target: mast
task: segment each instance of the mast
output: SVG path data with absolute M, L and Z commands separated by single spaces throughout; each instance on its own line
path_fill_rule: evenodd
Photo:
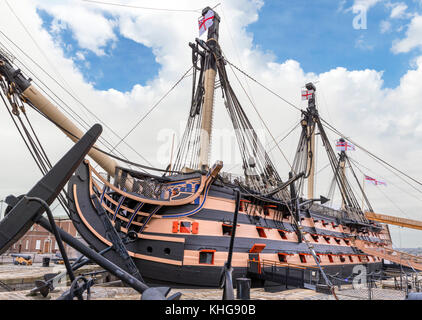
M 308 199 L 314 199 L 314 189 L 315 183 L 314 179 L 315 173 L 315 135 L 316 123 L 314 117 L 317 113 L 316 105 L 315 100 L 315 94 L 316 88 L 313 83 L 307 83 L 306 87 L 308 91 L 309 98 L 308 99 L 308 115 L 306 121 L 307 121 L 308 143 L 308 154 L 307 167 L 311 169 L 309 169 L 309 174 L 307 182 Z
M 340 154 L 339 161 L 339 174 L 341 175 L 342 179 L 342 181 L 345 181 L 346 177 L 345 167 L 346 153 L 343 149 Z M 343 196 L 342 198 L 342 202 L 341 209 L 344 210 L 345 210 L 346 206 L 345 201 Z M 339 141 L 343 143 L 346 141 L 342 138 L 340 138 Z M 363 205 L 362 203 L 362 207 L 363 209 Z
M 30 83 L 30 78 L 29 80 L 22 74 L 21 70 L 14 68 L 6 57 L 0 53 L 0 76 L 3 76 L 13 86 L 11 86 L 16 93 L 21 95 L 30 102 L 42 113 L 50 119 L 63 130 L 62 131 L 75 143 L 85 134 L 53 104 Z M 115 170 L 118 165 L 116 161 L 110 157 L 93 148 L 87 154 L 110 175 L 115 176 Z
M 214 100 L 214 96 L 215 80 L 217 71 L 215 58 L 214 54 L 208 51 L 206 57 L 206 67 L 204 77 L 204 101 L 202 109 L 201 129 L 200 138 L 200 144 L 199 167 L 204 170 L 209 169 L 209 162 L 212 127 L 212 123 Z M 213 49 L 218 46 L 219 28 L 220 16 L 214 12 L 213 22 L 212 26 L 208 29 L 207 46 Z M 204 17 L 211 8 L 207 7 L 203 9 L 202 14 Z

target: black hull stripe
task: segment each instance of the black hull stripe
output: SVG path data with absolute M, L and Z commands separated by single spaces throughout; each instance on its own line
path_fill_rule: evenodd
M 233 250 L 236 252 L 247 253 L 255 243 L 265 244 L 266 246 L 261 253 L 272 253 L 283 252 L 295 254 L 296 253 L 311 253 L 305 243 L 299 243 L 290 241 L 274 240 L 263 238 L 248 238 L 236 237 Z M 181 237 L 185 238 L 185 242 L 184 246 L 185 250 L 190 250 L 213 249 L 222 252 L 227 252 L 229 247 L 230 237 L 228 236 L 213 236 L 191 235 L 184 235 L 178 234 L 176 235 L 160 233 L 154 233 L 144 232 L 144 234 L 162 236 L 168 236 Z M 346 246 L 339 246 L 319 244 L 313 243 L 314 248 L 316 253 L 327 254 L 362 254 L 361 251 L 354 247 Z
M 254 216 L 242 213 L 239 213 L 238 218 L 238 224 L 254 225 L 263 227 L 267 228 L 278 229 L 284 230 L 290 232 L 294 232 L 294 229 L 291 223 L 285 222 L 280 222 L 270 219 L 265 219 L 258 216 Z M 199 212 L 191 216 L 191 218 L 199 220 L 210 221 L 216 221 L 221 222 L 232 223 L 233 219 L 233 213 L 225 211 L 204 208 Z M 303 226 L 303 231 L 313 234 L 325 235 L 340 238 L 350 238 L 350 234 L 317 228 Z M 367 237 L 357 236 L 358 239 L 363 240 L 374 242 L 381 242 L 380 238 L 371 237 Z

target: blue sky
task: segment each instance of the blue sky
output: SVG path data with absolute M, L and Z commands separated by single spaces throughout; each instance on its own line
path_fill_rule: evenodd
M 119 32 L 114 32 L 117 36 L 116 41 L 109 41 L 104 49 L 105 54 L 100 56 L 89 50 L 80 48 L 74 36 L 69 28 L 64 28 L 57 32 L 51 30 L 53 18 L 49 13 L 40 9 L 37 11 L 43 22 L 43 28 L 47 30 L 61 45 L 67 58 L 72 58 L 78 68 L 83 74 L 85 81 L 92 83 L 94 87 L 99 90 L 107 90 L 112 88 L 122 92 L 130 91 L 135 84 L 139 84 L 144 85 L 157 74 L 160 66 L 155 61 L 155 57 L 151 49 L 141 44 L 127 38 L 121 36 Z
M 288 59 L 298 60 L 305 72 L 323 73 L 337 67 L 344 67 L 350 70 L 372 69 L 383 72 L 384 87 L 393 88 L 399 85 L 400 79 L 409 69 L 410 63 L 419 53 L 416 49 L 406 53 L 393 53 L 391 49 L 393 41 L 404 36 L 409 19 L 389 19 L 391 8 L 388 1 L 381 1 L 370 9 L 367 16 L 367 29 L 354 29 L 352 24 L 356 14 L 347 9 L 354 5 L 352 0 L 335 1 L 329 0 L 307 1 L 308 0 L 283 1 L 267 0 L 260 10 L 258 21 L 248 26 L 247 31 L 253 35 L 254 44 L 263 50 L 272 52 L 275 56 L 276 62 L 281 63 Z M 61 40 L 66 56 L 73 59 L 87 81 L 91 82 L 96 89 L 105 90 L 112 88 L 123 92 L 128 91 L 137 83 L 144 85 L 158 74 L 160 65 L 156 63 L 154 55 L 150 48 L 121 36 L 118 30 L 114 30 L 117 37 L 114 41 L 109 41 L 103 49 L 106 54 L 99 56 L 91 51 L 79 48 L 78 44 L 69 28 L 64 28 L 59 32 L 53 33 L 51 29 L 53 18 L 46 11 L 38 10 L 39 15 L 43 21 L 44 28 Z M 408 7 L 407 12 L 421 12 L 421 1 L 409 0 L 404 2 Z M 387 20 L 391 27 L 387 32 L 381 32 L 381 24 Z
M 323 73 L 337 67 L 344 67 L 350 70 L 374 69 L 378 71 L 383 71 L 384 86 L 389 88 L 396 87 L 399 83 L 400 77 L 408 71 L 410 62 L 419 54 L 416 50 L 405 53 L 394 54 L 391 49 L 393 41 L 398 38 L 402 38 L 406 30 L 404 26 L 408 21 L 404 19 L 391 20 L 392 31 L 381 33 L 381 23 L 389 17 L 391 9 L 382 2 L 377 4 L 368 11 L 367 20 L 367 29 L 354 30 L 353 21 L 356 15 L 351 10 L 345 11 L 353 5 L 351 0 L 344 2 L 329 0 L 307 1 L 276 1 L 272 0 L 265 2 L 259 13 L 259 20 L 248 27 L 247 31 L 253 34 L 255 44 L 259 46 L 264 50 L 271 50 L 276 56 L 276 61 L 281 63 L 288 59 L 294 59 L 300 63 L 305 72 Z M 409 12 L 421 11 L 420 4 L 415 1 L 405 1 Z

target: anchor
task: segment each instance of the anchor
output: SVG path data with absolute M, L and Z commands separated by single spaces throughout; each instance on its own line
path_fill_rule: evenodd
M 67 182 L 86 156 L 102 132 L 102 126 L 96 123 L 56 164 L 47 174 L 33 186 L 27 194 L 19 197 L 10 196 L 5 200 L 9 206 L 6 212 L 7 214 L 0 223 L 0 255 L 20 239 L 31 227 L 35 222 L 50 232 L 54 234 L 66 267 L 67 272 L 72 282 L 70 289 L 63 294 L 59 299 L 72 299 L 76 297 L 82 301 L 85 290 L 89 299 L 90 293 L 90 288 L 93 284 L 93 280 L 80 277 L 75 278 L 72 266 L 71 266 L 63 245 L 64 242 L 130 286 L 141 294 L 141 300 L 178 300 L 181 296 L 180 292 L 166 298 L 171 289 L 167 287 L 150 287 L 142 281 L 140 276 L 136 277 L 129 273 L 83 243 L 56 226 L 52 213 L 49 207 L 57 197 Z M 37 289 L 43 294 L 52 288 L 52 280 L 55 276 L 50 275 L 37 285 Z M 113 244 L 122 250 L 120 237 L 120 241 L 116 239 Z M 48 219 L 42 216 L 46 211 Z

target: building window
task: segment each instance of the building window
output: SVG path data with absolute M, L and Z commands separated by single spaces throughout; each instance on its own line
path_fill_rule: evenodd
M 303 263 L 306 263 L 307 262 L 306 259 L 305 255 L 301 254 L 299 254 L 300 261 Z
M 259 235 L 259 237 L 263 238 L 267 238 L 264 228 L 260 227 L 256 227 L 257 231 Z
M 199 258 L 199 263 L 202 264 L 214 264 L 214 256 L 215 250 L 202 250 L 204 251 L 200 251 Z
M 222 227 L 222 229 L 223 235 L 230 236 L 232 235 L 233 227 L 232 225 L 223 224 Z
M 41 248 L 41 240 L 36 240 L 35 250 L 36 248 L 36 250 L 40 250 Z
M 348 258 L 349 256 L 349 261 L 352 262 L 353 262 L 353 260 L 352 256 L 349 255 Z
M 337 238 L 334 238 L 334 239 L 337 244 L 341 244 L 340 243 L 341 240 Z
M 28 250 L 29 248 L 29 240 L 26 240 L 26 243 L 25 250 Z
M 327 243 L 330 243 L 330 237 L 325 236 L 323 237 Z
M 340 256 L 340 260 L 341 262 L 345 262 L 345 258 L 341 255 Z
M 190 233 L 191 231 L 191 223 L 189 222 L 180 222 L 180 233 Z
M 334 262 L 332 255 L 328 255 L 329 262 L 332 263 Z
M 350 241 L 345 239 L 343 239 L 347 246 L 348 245 L 350 244 Z

